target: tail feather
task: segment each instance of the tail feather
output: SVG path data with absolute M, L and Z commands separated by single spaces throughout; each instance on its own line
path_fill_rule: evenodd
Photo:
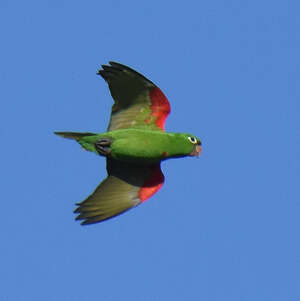
M 72 132 L 55 132 L 53 133 L 64 138 L 73 139 L 79 141 L 82 137 L 86 136 L 90 136 L 95 135 L 95 134 L 87 132 L 86 133 Z

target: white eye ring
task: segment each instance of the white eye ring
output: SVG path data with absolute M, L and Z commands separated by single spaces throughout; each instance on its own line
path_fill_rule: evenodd
M 197 144 L 198 142 L 196 138 L 194 137 L 190 137 L 189 135 L 188 140 L 193 144 Z

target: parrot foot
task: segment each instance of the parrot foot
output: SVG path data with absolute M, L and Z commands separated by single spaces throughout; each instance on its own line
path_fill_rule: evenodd
M 95 147 L 99 154 L 104 156 L 108 156 L 111 152 L 111 150 L 110 146 L 113 141 L 112 139 L 108 138 L 103 138 L 101 139 L 95 143 Z

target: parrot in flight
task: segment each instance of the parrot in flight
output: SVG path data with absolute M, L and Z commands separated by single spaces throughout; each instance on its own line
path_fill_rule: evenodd
M 76 140 L 83 148 L 106 158 L 107 176 L 90 196 L 80 203 L 75 205 L 79 206 L 73 211 L 77 214 L 76 220 L 81 220 L 83 225 L 98 223 L 116 216 L 144 202 L 158 191 L 164 183 L 164 176 L 160 168 L 161 161 L 172 158 L 178 158 L 188 156 L 198 156 L 201 152 L 201 143 L 199 137 L 186 133 L 167 133 L 164 128 L 166 119 L 170 112 L 170 104 L 160 88 L 141 74 L 126 66 L 115 62 L 109 62 L 109 65 L 102 65 L 102 69 L 97 72 L 108 84 L 114 103 L 112 107 L 109 125 L 106 132 L 98 134 L 86 132 L 55 132 L 58 136 Z

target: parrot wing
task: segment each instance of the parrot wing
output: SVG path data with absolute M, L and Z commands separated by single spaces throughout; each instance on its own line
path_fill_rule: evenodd
M 107 170 L 108 174 L 107 178 L 103 180 L 93 193 L 85 200 L 78 204 L 78 208 L 73 212 L 79 214 L 76 218 L 76 220 L 83 220 L 82 224 L 85 225 L 104 221 L 120 214 L 136 206 L 145 201 L 160 189 L 164 181 L 164 176 L 160 168 L 160 164 L 148 165 L 136 165 L 111 159 L 107 159 Z
M 111 94 L 114 100 L 114 104 L 112 107 L 110 122 L 108 127 L 108 131 L 130 128 L 139 128 L 153 130 L 164 130 L 165 122 L 167 117 L 170 112 L 170 105 L 167 99 L 161 90 L 153 83 L 141 74 L 126 66 L 115 62 L 109 62 L 110 65 L 102 65 L 103 69 L 98 71 L 98 72 L 108 84 Z

